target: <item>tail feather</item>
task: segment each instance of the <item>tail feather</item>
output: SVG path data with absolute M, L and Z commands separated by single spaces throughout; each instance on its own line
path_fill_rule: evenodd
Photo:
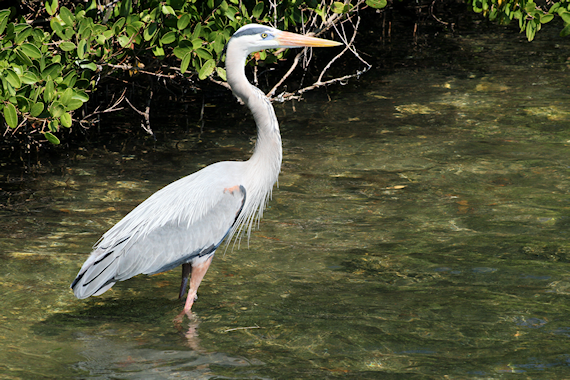
M 102 255 L 92 255 L 84 264 L 78 275 L 71 285 L 74 293 L 77 298 L 82 299 L 95 295 L 99 295 L 103 293 L 111 287 L 117 282 L 116 275 L 117 270 L 120 261 L 118 256 L 111 251 Z

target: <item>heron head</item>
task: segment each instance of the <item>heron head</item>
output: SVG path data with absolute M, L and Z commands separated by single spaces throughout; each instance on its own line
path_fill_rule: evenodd
M 304 47 L 329 47 L 341 45 L 339 42 L 312 37 L 283 31 L 267 26 L 256 24 L 248 24 L 237 30 L 230 40 L 229 44 L 235 43 L 239 43 L 241 48 L 247 51 L 248 54 L 265 49 Z

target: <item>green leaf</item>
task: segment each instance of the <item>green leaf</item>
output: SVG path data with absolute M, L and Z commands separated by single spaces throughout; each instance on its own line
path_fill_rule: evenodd
M 140 22 L 133 21 L 128 24 L 127 23 L 126 30 L 128 36 L 131 37 L 135 34 L 139 34 L 138 33 L 142 26 L 144 26 L 144 23 Z
M 32 27 L 26 25 L 24 28 L 20 29 L 17 33 L 17 35 L 14 41 L 15 44 L 18 45 L 22 43 L 24 41 L 31 35 L 33 31 Z
M 180 59 L 184 59 L 184 57 L 192 51 L 192 47 L 182 47 L 180 46 L 173 49 L 173 52 L 176 57 Z
M 259 19 L 263 12 L 264 8 L 264 3 L 262 2 L 258 2 L 255 6 L 252 11 L 252 16 L 257 19 Z
M 210 59 L 211 60 L 207 60 L 199 71 L 199 79 L 202 80 L 206 79 L 206 78 L 212 74 L 215 68 L 216 64 L 214 60 Z
M 56 118 L 59 118 L 65 111 L 66 110 L 64 105 L 60 102 L 56 101 L 49 107 L 49 111 L 52 116 Z
M 212 54 L 208 51 L 203 48 L 199 48 L 195 50 L 197 51 L 196 52 L 199 57 L 207 60 L 212 59 Z
M 76 49 L 76 45 L 72 42 L 68 41 L 62 41 L 59 46 L 61 50 L 66 51 L 71 51 L 75 49 Z
M 73 91 L 71 88 L 67 88 L 60 97 L 59 101 L 65 105 L 66 104 L 71 100 L 73 95 Z
M 334 2 L 332 5 L 331 9 L 334 13 L 341 14 L 343 13 L 344 9 L 344 3 L 340 2 Z
M 163 48 L 159 46 L 156 46 L 152 48 L 153 54 L 157 57 L 161 57 L 165 56 L 165 52 Z
M 46 83 L 43 94 L 43 98 L 46 103 L 51 103 L 55 95 L 54 84 L 54 83 L 50 78 Z
M 129 45 L 131 41 L 129 37 L 124 35 L 120 35 L 122 36 L 117 37 L 117 40 L 122 48 L 126 48 Z
M 39 79 L 33 72 L 29 72 L 29 71 L 20 76 L 22 83 L 27 84 L 33 84 L 38 82 L 39 80 Z
M 14 52 L 16 56 L 19 60 L 21 64 L 23 64 L 27 66 L 32 66 L 33 64 L 33 63 L 29 57 L 20 50 L 18 49 L 17 48 Z
M 120 16 L 125 17 L 129 16 L 130 12 L 131 14 L 132 0 L 122 0 L 120 4 L 119 13 Z
M 526 34 L 528 41 L 532 41 L 533 40 L 536 33 L 536 29 L 534 24 L 530 22 L 526 24 Z
M 190 52 L 189 52 L 183 57 L 180 68 L 182 74 L 184 74 L 187 70 L 190 63 L 192 57 Z
M 93 30 L 91 26 L 89 26 L 85 28 L 79 33 L 79 37 L 88 41 L 91 37 L 93 33 Z
M 79 28 L 76 27 L 76 39 L 78 35 L 82 38 L 89 38 L 93 35 L 95 36 L 101 34 L 108 29 L 107 27 L 100 25 L 94 25 L 92 18 L 83 18 L 79 24 Z
M 97 66 L 95 63 L 88 61 L 84 60 L 86 61 L 79 61 L 78 64 L 80 68 L 84 69 L 88 69 L 93 71 L 97 71 Z
M 106 39 L 104 40 L 109 40 L 110 38 L 114 36 L 114 34 L 113 30 L 106 30 L 106 31 L 102 33 L 102 36 Z
M 219 33 L 212 44 L 212 46 L 215 52 L 219 54 L 220 53 L 221 53 L 224 48 L 225 44 L 224 45 L 225 40 L 223 34 Z
M 160 39 L 160 42 L 164 45 L 166 45 L 174 42 L 175 40 L 176 42 L 176 34 L 173 32 L 171 31 L 167 33 Z
M 550 8 L 548 12 L 548 13 L 552 13 L 556 12 L 560 7 L 562 5 L 558 2 L 557 2 L 553 4 Z
M 30 108 L 30 100 L 23 96 L 19 95 L 16 96 L 16 97 L 18 108 L 18 110 L 22 113 L 29 112 Z
M 554 17 L 554 15 L 552 14 L 541 14 L 540 19 L 540 23 L 544 24 L 550 22 Z
M 177 26 L 178 30 L 182 30 L 186 28 L 190 22 L 190 18 L 189 14 L 185 13 L 186 14 L 181 15 L 177 22 Z
M 41 58 L 42 55 L 40 50 L 34 45 L 30 43 L 23 43 L 20 48 L 24 54 L 33 59 L 37 59 Z
M 55 145 L 59 145 L 60 144 L 60 140 L 54 135 L 50 132 L 45 132 L 44 135 L 45 138 L 51 143 Z
M 560 17 L 562 18 L 565 23 L 569 24 L 570 22 L 570 12 L 564 11 L 563 12 L 559 12 Z
M 7 93 L 6 96 L 14 96 L 16 95 L 16 91 L 2 76 L 1 80 L 5 93 Z
M 64 78 L 63 82 L 62 83 L 68 87 L 73 87 L 75 84 L 77 80 L 77 76 L 74 70 L 71 70 Z
M 157 31 L 157 23 L 153 22 L 148 27 L 144 29 L 143 33 L 143 37 L 145 41 L 147 41 L 151 40 L 156 33 Z
M 366 0 L 366 4 L 371 7 L 377 9 L 381 9 L 387 6 L 387 0 Z
M 176 15 L 175 11 L 174 10 L 171 6 L 167 5 L 162 5 L 161 9 L 162 13 L 166 15 L 170 14 L 171 15 Z
M 5 10 L 0 10 L 0 33 L 1 35 L 4 31 L 6 27 L 11 11 L 8 9 L 3 9 Z
M 77 49 L 77 57 L 82 60 L 83 60 L 89 48 L 87 40 L 83 39 L 81 39 L 78 44 Z
M 71 111 L 75 110 L 79 108 L 85 103 L 80 100 L 76 99 L 71 99 L 66 105 L 66 109 L 67 111 Z
M 239 13 L 239 9 L 233 6 L 229 6 L 226 12 L 225 11 L 225 16 L 232 21 L 234 21 L 236 20 L 235 16 Z
M 58 130 L 59 125 L 59 121 L 57 119 L 53 119 L 49 121 L 48 125 L 49 129 L 53 132 L 57 132 Z
M 127 20 L 123 17 L 121 17 L 114 23 L 112 29 L 115 35 L 119 35 L 126 21 Z
M 36 117 L 40 115 L 43 112 L 44 108 L 44 103 L 40 102 L 36 102 L 38 103 L 33 104 L 30 112 L 31 116 Z
M 195 50 L 202 46 L 204 42 L 202 39 L 198 38 L 191 41 L 192 45 L 192 49 Z
M 3 114 L 6 121 L 6 122 L 10 128 L 16 128 L 18 124 L 18 117 L 15 106 L 11 103 L 7 103 L 4 107 Z
M 45 6 L 47 13 L 51 16 L 52 16 L 56 13 L 58 6 L 58 0 L 46 0 L 45 2 Z
M 60 38 L 65 39 L 65 36 L 63 32 L 63 27 L 55 17 L 53 17 L 50 21 L 50 26 L 51 28 Z
M 63 127 L 70 128 L 72 124 L 72 121 L 71 114 L 67 112 L 65 113 L 63 113 L 60 118 L 60 121 Z
M 226 71 L 225 69 L 220 67 L 216 67 L 216 71 L 219 76 L 222 80 L 227 81 Z
M 192 38 L 197 38 L 201 37 L 202 27 L 200 23 L 199 23 L 195 25 L 194 30 L 192 34 Z
M 5 72 L 6 76 L 6 80 L 16 89 L 20 87 L 21 85 L 21 80 L 14 70 L 10 69 L 6 69 Z
M 562 37 L 566 37 L 570 35 L 570 24 L 568 24 L 561 30 L 560 35 Z
M 69 9 L 64 6 L 63 5 L 60 9 L 60 13 L 59 14 L 64 23 L 68 26 L 73 26 L 74 24 L 74 16 Z
M 81 90 L 74 90 L 73 93 L 72 99 L 76 99 L 81 101 L 83 102 L 87 102 L 89 99 L 89 97 L 85 91 Z
M 52 63 L 44 69 L 41 73 L 41 75 L 42 79 L 46 80 L 49 78 L 56 79 L 60 74 L 62 69 L 62 65 L 58 63 Z

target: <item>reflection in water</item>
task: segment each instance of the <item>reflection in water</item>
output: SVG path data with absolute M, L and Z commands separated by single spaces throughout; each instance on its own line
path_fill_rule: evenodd
M 175 328 L 183 335 L 186 340 L 188 347 L 197 352 L 201 352 L 205 351 L 200 347 L 200 340 L 198 334 L 198 328 L 200 324 L 199 318 L 196 314 L 192 314 L 192 317 L 187 326 L 187 327 L 183 326 L 179 317 L 174 319 Z
M 0 310 L 0 375 L 19 378 L 166 378 L 170 377 L 265 378 L 500 378 L 507 373 L 532 378 L 565 379 L 570 377 L 570 322 L 568 314 L 570 248 L 568 244 L 570 220 L 568 147 L 570 143 L 569 83 L 564 67 L 546 60 L 531 67 L 524 61 L 535 44 L 504 46 L 503 38 L 458 39 L 468 51 L 474 45 L 494 53 L 454 69 L 395 72 L 338 89 L 328 88 L 331 101 L 316 93 L 303 103 L 278 105 L 285 153 L 280 182 L 259 229 L 239 250 L 218 252 L 195 307 L 199 318 L 177 330 L 172 321 L 182 305 L 175 296 L 179 272 L 131 279 L 102 296 L 86 301 L 75 300 L 67 287 L 99 235 L 158 188 L 211 162 L 238 157 L 247 158 L 252 145 L 245 128 L 254 133 L 252 121 L 229 130 L 206 128 L 212 135 L 202 144 L 180 140 L 132 152 L 82 151 L 31 182 L 1 177 L 9 196 L 0 210 L 3 233 L 0 243 L 0 286 L 3 306 Z
M 233 357 L 220 353 L 208 353 L 201 350 L 176 350 L 144 348 L 139 347 L 135 342 L 127 342 L 108 338 L 104 335 L 91 336 L 79 334 L 76 339 L 82 343 L 83 350 L 79 354 L 86 359 L 73 365 L 74 369 L 94 379 L 122 378 L 127 379 L 177 379 L 181 378 L 194 379 L 209 379 L 217 376 L 212 372 L 212 367 L 245 367 L 254 364 L 264 364 L 255 360 Z M 113 331 L 108 333 L 113 337 Z

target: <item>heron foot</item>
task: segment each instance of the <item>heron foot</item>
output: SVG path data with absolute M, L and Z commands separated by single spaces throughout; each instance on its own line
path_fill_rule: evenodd
M 194 318 L 191 309 L 193 304 L 197 298 L 197 290 L 211 263 L 213 256 L 206 261 L 198 265 L 192 266 L 190 281 L 190 287 L 185 304 L 184 308 L 180 314 L 174 319 L 175 324 L 179 324 L 183 321 L 185 314 L 190 319 Z

